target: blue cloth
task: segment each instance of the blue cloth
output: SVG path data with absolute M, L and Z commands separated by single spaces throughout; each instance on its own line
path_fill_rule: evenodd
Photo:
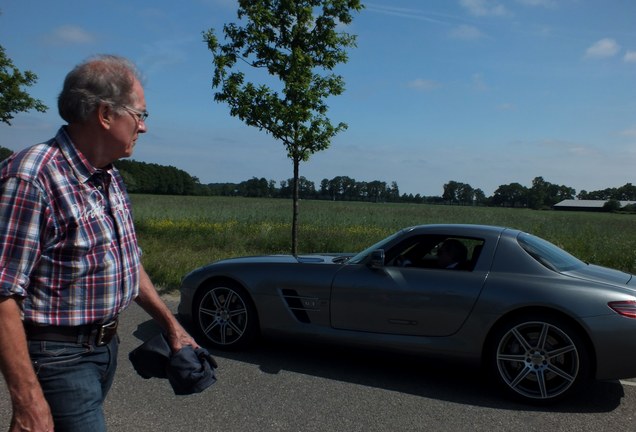
M 108 345 L 100 346 L 64 342 L 42 341 L 29 341 L 29 352 L 37 376 L 53 414 L 55 430 L 70 432 L 106 432 L 106 424 L 103 411 L 103 402 L 111 386 L 115 374 L 119 341 L 115 336 Z
M 184 347 L 176 353 L 172 353 L 164 334 L 158 334 L 138 347 L 129 354 L 129 359 L 139 375 L 146 379 L 154 377 L 168 379 L 176 395 L 187 395 L 201 392 L 216 382 L 214 369 L 218 367 L 216 362 L 206 349 L 189 346 Z

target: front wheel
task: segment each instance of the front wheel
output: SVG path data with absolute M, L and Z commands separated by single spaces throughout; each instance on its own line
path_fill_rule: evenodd
M 237 285 L 229 283 L 225 283 L 206 288 L 196 299 L 194 315 L 197 329 L 202 336 L 215 347 L 228 350 L 244 348 L 253 340 L 258 331 L 258 323 L 256 311 L 249 296 L 243 288 Z
M 589 379 L 590 359 L 586 346 L 578 331 L 566 322 L 553 317 L 529 316 L 515 319 L 500 327 L 494 335 L 489 348 L 489 365 L 497 380 L 507 392 L 527 402 L 542 403 L 549 403 L 563 398 Z

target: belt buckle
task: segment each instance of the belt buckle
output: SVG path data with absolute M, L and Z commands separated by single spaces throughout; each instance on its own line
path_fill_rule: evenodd
M 118 320 L 115 320 L 103 325 L 99 328 L 95 343 L 98 346 L 103 346 L 109 343 L 112 338 L 115 334 L 118 326 Z

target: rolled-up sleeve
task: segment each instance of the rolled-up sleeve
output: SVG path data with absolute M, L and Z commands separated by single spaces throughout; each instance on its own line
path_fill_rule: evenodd
M 32 269 L 39 259 L 41 238 L 48 207 L 39 188 L 31 183 L 14 177 L 0 179 L 0 297 L 16 296 L 25 297 Z

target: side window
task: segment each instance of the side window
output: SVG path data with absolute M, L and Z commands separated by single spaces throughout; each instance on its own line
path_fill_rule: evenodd
M 401 267 L 410 267 L 425 268 L 434 267 L 435 260 L 431 261 L 429 256 L 430 252 L 443 238 L 438 236 L 415 236 L 407 239 L 391 249 L 387 254 L 387 265 Z
M 443 236 L 421 236 L 408 239 L 390 250 L 386 265 L 401 267 L 411 267 L 433 269 L 450 269 L 472 271 L 478 259 L 484 243 L 483 239 Z

